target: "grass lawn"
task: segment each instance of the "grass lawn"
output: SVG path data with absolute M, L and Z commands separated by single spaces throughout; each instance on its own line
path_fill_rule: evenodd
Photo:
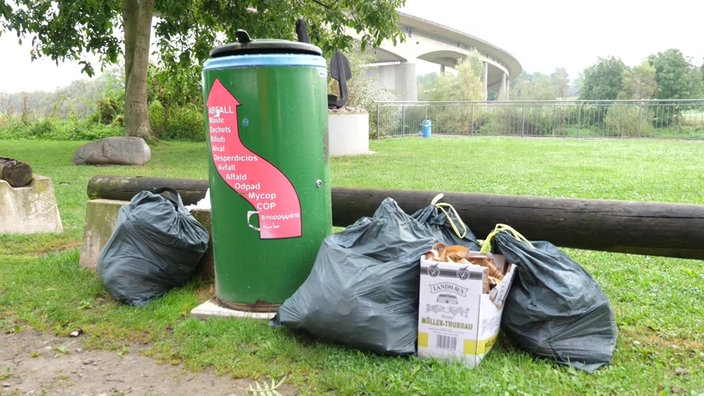
M 35 174 L 51 177 L 65 230 L 64 234 L 0 235 L 0 332 L 8 333 L 30 328 L 61 335 L 82 327 L 86 346 L 121 351 L 134 342 L 149 345 L 145 353 L 162 361 L 183 364 L 194 371 L 212 367 L 224 375 L 262 380 L 281 379 L 304 394 L 418 394 L 439 395 L 462 394 L 704 394 L 704 265 L 701 261 L 566 249 L 567 253 L 593 275 L 613 305 L 620 333 L 612 364 L 589 374 L 534 358 L 501 339 L 478 368 L 468 369 L 460 365 L 414 358 L 384 357 L 320 341 L 305 334 L 269 327 L 266 321 L 227 319 L 196 320 L 189 315 L 190 310 L 213 295 L 213 285 L 196 280 L 139 309 L 114 303 L 94 272 L 79 268 L 79 248 L 82 241 L 87 182 L 95 175 L 134 175 L 207 179 L 207 149 L 205 143 L 163 142 L 152 147 L 152 160 L 143 167 L 109 166 L 73 166 L 72 154 L 85 142 L 0 140 L 0 155 L 29 162 Z M 483 138 L 443 138 L 423 139 L 414 137 L 370 142 L 375 154 L 331 159 L 332 183 L 338 187 L 409 189 L 555 197 L 670 202 L 704 204 L 704 141 Z

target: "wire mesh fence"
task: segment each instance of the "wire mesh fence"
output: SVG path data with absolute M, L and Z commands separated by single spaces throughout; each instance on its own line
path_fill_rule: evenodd
M 466 102 L 376 102 L 376 113 L 370 114 L 370 130 L 372 137 L 378 138 L 428 134 L 484 136 L 605 137 L 678 138 L 704 139 L 704 99 L 691 100 L 554 101 L 498 101 Z

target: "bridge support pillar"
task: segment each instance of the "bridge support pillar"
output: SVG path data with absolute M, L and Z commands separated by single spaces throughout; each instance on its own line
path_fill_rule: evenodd
M 488 62 L 483 62 L 482 85 L 483 83 L 483 99 L 484 101 L 488 100 L 488 70 L 489 66 Z
M 405 101 L 416 101 L 418 97 L 417 95 L 416 72 L 416 64 L 409 62 L 393 64 L 373 65 L 367 68 L 367 76 L 377 80 L 377 86 L 394 92 L 396 96 L 396 100 Z
M 499 89 L 498 99 L 501 100 L 508 100 L 509 98 L 509 91 L 507 74 L 504 71 L 501 76 L 501 81 Z

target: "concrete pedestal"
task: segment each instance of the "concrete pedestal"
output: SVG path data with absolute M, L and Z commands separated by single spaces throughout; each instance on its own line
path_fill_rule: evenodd
M 64 232 L 57 204 L 51 179 L 43 176 L 34 175 L 32 181 L 28 186 L 13 188 L 4 180 L 0 180 L 0 233 L 15 234 L 29 234 L 49 232 Z
M 126 201 L 105 199 L 95 199 L 87 201 L 86 212 L 86 218 L 84 226 L 84 237 L 80 257 L 80 266 L 94 270 L 97 269 L 97 264 L 100 253 L 111 236 L 116 223 L 119 210 L 130 202 Z M 219 304 L 216 298 L 212 298 L 194 308 L 190 313 L 195 317 L 202 319 L 214 317 L 233 317 L 270 320 L 276 312 L 248 312 L 235 310 Z M 207 281 L 212 281 L 214 277 L 214 261 L 211 241 L 207 250 L 198 265 L 195 273 Z M 212 232 L 211 211 L 205 208 L 195 208 L 190 211 L 197 220 Z
M 98 259 L 103 248 L 111 236 L 117 222 L 118 212 L 123 206 L 128 205 L 129 201 L 105 199 L 96 199 L 87 201 L 84 228 L 84 234 L 79 263 L 81 267 L 96 270 Z M 214 276 L 212 241 L 209 241 L 208 249 L 201 259 L 195 271 L 197 275 L 207 280 L 212 280 Z M 191 209 L 193 216 L 212 233 L 210 209 Z
M 365 112 L 335 112 L 331 111 L 328 116 L 329 130 L 329 152 L 330 156 L 356 155 L 369 153 L 369 115 Z

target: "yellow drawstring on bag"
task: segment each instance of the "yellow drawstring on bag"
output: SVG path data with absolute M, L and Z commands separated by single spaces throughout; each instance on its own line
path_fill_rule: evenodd
M 480 251 L 482 253 L 489 253 L 491 250 L 491 241 L 499 232 L 506 231 L 510 232 L 516 239 L 524 241 L 528 243 L 532 247 L 533 247 L 532 243 L 526 238 L 521 234 L 513 228 L 505 224 L 500 223 L 495 226 L 494 230 L 490 233 L 484 241 L 483 245 Z
M 444 195 L 441 193 L 435 196 L 430 203 L 443 212 L 450 223 L 451 226 L 456 235 L 461 239 L 465 237 L 467 233 L 467 228 L 466 226 L 455 209 L 451 204 L 438 202 Z

